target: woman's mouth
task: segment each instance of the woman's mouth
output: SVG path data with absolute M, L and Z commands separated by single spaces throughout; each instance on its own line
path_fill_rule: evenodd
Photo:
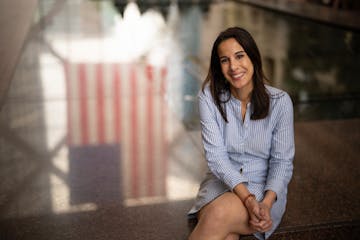
M 232 79 L 237 80 L 241 80 L 245 74 L 245 72 L 241 72 L 243 73 L 233 74 L 231 74 Z

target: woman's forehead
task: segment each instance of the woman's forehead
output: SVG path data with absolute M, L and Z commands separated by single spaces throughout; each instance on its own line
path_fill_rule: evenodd
M 230 54 L 241 51 L 245 51 L 244 50 L 240 43 L 237 42 L 235 38 L 228 38 L 230 39 L 223 40 L 219 45 L 217 51 L 219 55 L 223 54 L 228 55 L 226 54 Z

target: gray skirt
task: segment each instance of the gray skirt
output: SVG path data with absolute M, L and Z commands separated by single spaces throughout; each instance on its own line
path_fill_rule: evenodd
M 200 187 L 193 206 L 188 213 L 188 218 L 191 219 L 196 218 L 198 211 L 207 204 L 226 192 L 232 191 L 210 171 L 208 171 L 205 178 L 200 185 Z M 281 196 L 277 196 L 277 199 L 273 206 L 271 210 L 271 215 L 273 222 L 273 226 L 268 232 L 262 233 L 255 233 L 254 236 L 258 239 L 266 239 L 273 233 L 280 223 L 282 217 L 285 211 L 286 203 L 286 199 L 287 191 L 285 190 Z M 246 184 L 249 191 L 255 195 L 257 200 L 260 201 L 264 198 L 264 194 L 265 180 L 253 178 Z

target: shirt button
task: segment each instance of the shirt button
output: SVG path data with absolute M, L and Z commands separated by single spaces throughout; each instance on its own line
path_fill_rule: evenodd
M 243 168 L 240 168 L 240 174 L 244 173 L 243 172 Z

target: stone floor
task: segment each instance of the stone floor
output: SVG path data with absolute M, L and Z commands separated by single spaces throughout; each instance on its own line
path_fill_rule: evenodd
M 118 15 L 112 5 L 105 1 L 73 1 L 39 0 L 39 8 L 26 44 L 23 49 L 7 93 L 0 114 L 0 239 L 112 239 L 185 240 L 194 224 L 187 221 L 186 214 L 191 206 L 201 180 L 206 170 L 196 112 L 196 93 L 205 73 L 200 60 L 208 58 L 209 39 L 225 25 L 233 24 L 233 5 L 211 5 L 208 14 L 213 14 L 206 24 L 211 24 L 212 28 L 196 29 L 192 21 L 199 18 L 197 10 L 186 11 L 180 20 L 176 7 L 169 10 L 169 16 L 165 19 L 156 11 L 141 15 L 136 5 L 130 5 L 123 17 Z M 360 184 L 359 180 L 360 116 L 355 114 L 350 117 L 311 117 L 304 120 L 297 119 L 295 123 L 296 152 L 294 174 L 289 187 L 287 211 L 280 226 L 271 239 L 357 239 L 360 232 Z M 192 43 L 199 40 L 195 34 L 177 36 L 186 26 L 188 32 L 198 31 L 202 33 L 202 48 L 191 43 L 183 50 L 173 38 Z M 218 19 L 227 19 L 223 26 L 218 24 Z M 299 114 L 305 108 L 295 105 Z M 356 104 L 359 100 L 358 95 L 352 95 Z M 201 57 L 191 55 L 196 50 Z M 240 239 L 253 239 L 250 235 Z

